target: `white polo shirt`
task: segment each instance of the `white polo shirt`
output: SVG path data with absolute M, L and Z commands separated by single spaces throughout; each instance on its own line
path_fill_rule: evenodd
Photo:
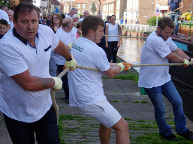
M 3 19 L 7 21 L 8 23 L 9 24 L 10 24 L 9 17 L 7 13 L 3 10 L 0 9 L 0 19 Z
M 142 49 L 141 58 L 141 64 L 166 64 L 168 63 L 168 59 L 165 57 L 172 51 L 173 51 L 177 49 L 177 47 L 174 43 L 171 38 L 168 38 L 165 42 L 162 37 L 157 36 L 156 32 L 154 30 L 147 39 Z M 171 80 L 171 77 L 169 73 L 169 66 L 145 66 L 147 67 L 142 67 L 140 68 L 138 86 L 141 87 L 150 88 L 160 86 L 166 83 Z
M 76 70 L 72 72 L 70 71 L 68 75 L 69 81 L 68 80 L 69 86 L 69 100 L 70 106 L 74 106 L 83 108 L 83 107 L 101 100 L 106 98 L 104 94 L 102 80 L 101 75 L 102 77 L 102 72 L 80 69 L 74 69 Z M 101 71 L 107 71 L 110 67 L 110 65 L 106 57 L 106 55 L 103 49 L 101 49 L 98 45 L 91 41 L 83 37 L 82 37 L 74 41 L 71 51 L 71 52 L 76 60 L 78 65 L 87 67 L 96 68 L 100 70 Z
M 69 33 L 64 31 L 61 26 L 56 33 L 56 36 L 57 34 L 59 38 L 65 45 L 69 46 L 68 45 L 73 43 L 76 38 L 75 30 L 76 32 L 77 30 L 76 28 L 71 30 Z M 64 65 L 65 63 L 65 58 L 62 56 L 58 54 L 54 53 L 54 57 L 53 55 L 55 61 L 57 65 Z
M 49 63 L 51 51 L 55 49 L 59 42 L 59 39 L 49 27 L 43 25 L 39 25 L 38 33 L 35 38 L 36 48 L 31 47 L 27 41 L 20 38 L 14 29 L 5 35 L 0 41 L 0 64 L 1 62 L 0 69 L 0 111 L 9 117 L 16 120 L 29 123 L 37 121 L 43 117 L 50 108 L 52 104 L 50 93 L 50 89 L 39 91 L 33 92 L 29 91 L 25 91 L 20 85 L 13 80 L 12 76 L 19 74 L 27 70 L 29 70 L 31 76 L 35 76 L 43 78 L 47 78 L 51 77 L 49 73 Z

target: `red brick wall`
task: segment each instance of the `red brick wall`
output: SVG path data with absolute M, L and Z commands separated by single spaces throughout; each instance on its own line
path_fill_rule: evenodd
M 146 20 L 147 22 L 147 18 L 148 19 L 155 15 L 155 9 L 156 3 L 155 5 L 155 0 L 139 0 L 139 23 L 142 24 L 147 24 Z

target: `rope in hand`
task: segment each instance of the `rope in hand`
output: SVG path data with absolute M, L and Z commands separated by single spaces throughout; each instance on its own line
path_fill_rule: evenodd
M 55 95 L 55 89 L 52 89 L 51 92 L 51 97 L 54 109 L 56 113 L 57 123 L 58 125 L 59 117 L 59 107 L 56 102 Z M 62 78 L 69 70 L 69 68 L 66 68 L 65 70 L 60 73 L 57 77 Z
M 137 67 L 152 66 L 180 66 L 184 64 L 182 63 L 169 63 L 165 64 L 132 64 L 132 67 Z M 57 122 L 58 124 L 59 116 L 59 108 L 56 102 L 55 95 L 55 89 L 52 89 L 51 92 L 51 97 L 53 105 L 54 108 L 56 113 Z M 92 68 L 81 66 L 77 66 L 77 68 L 82 69 L 89 70 L 98 71 L 100 70 L 96 68 Z M 65 68 L 57 77 L 62 78 L 69 70 L 69 68 Z

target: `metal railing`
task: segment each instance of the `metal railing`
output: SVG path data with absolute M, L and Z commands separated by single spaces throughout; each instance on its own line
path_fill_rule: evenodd
M 123 24 L 121 25 L 125 28 L 124 29 L 131 31 L 146 32 L 152 32 L 152 31 L 156 30 L 156 26 L 145 25 L 137 24 Z

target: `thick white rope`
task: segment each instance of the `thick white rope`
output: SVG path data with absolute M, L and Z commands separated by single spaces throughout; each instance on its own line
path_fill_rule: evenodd
M 51 97 L 53 105 L 54 108 L 56 113 L 57 123 L 58 125 L 59 117 L 59 107 L 56 102 L 55 95 L 55 89 L 52 89 L 51 92 Z M 60 73 L 57 77 L 62 78 L 69 70 L 69 68 L 66 68 L 65 70 Z
M 180 66 L 184 64 L 182 63 L 170 63 L 166 64 L 133 64 L 132 67 L 137 67 L 152 66 Z M 58 123 L 59 117 L 59 107 L 56 102 L 55 95 L 55 89 L 52 89 L 51 92 L 51 96 L 54 109 L 55 109 L 57 121 Z M 81 66 L 77 66 L 77 68 L 82 69 L 89 70 L 98 71 L 100 70 L 96 68 L 92 68 Z M 69 70 L 69 68 L 65 68 L 67 69 L 63 69 L 65 70 L 61 72 L 57 77 L 62 78 Z

